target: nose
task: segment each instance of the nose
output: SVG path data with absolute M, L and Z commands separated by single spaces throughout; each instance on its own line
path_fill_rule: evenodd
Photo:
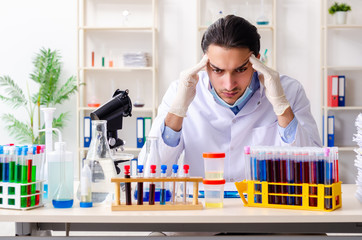
M 223 84 L 224 89 L 229 90 L 229 91 L 233 90 L 236 86 L 237 85 L 235 80 L 232 74 L 228 73 L 224 75 Z

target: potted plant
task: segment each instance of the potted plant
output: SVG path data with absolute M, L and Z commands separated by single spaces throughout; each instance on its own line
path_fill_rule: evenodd
M 338 3 L 336 2 L 329 8 L 329 12 L 331 15 L 335 15 L 335 20 L 336 24 L 345 24 L 346 22 L 347 16 L 347 12 L 350 11 L 351 11 L 351 6 L 345 3 Z
M 5 126 L 8 130 L 10 135 L 19 143 L 25 143 L 42 144 L 45 142 L 44 133 L 37 134 L 39 129 L 45 128 L 40 122 L 40 107 L 54 107 L 69 99 L 72 94 L 77 90 L 76 80 L 76 76 L 70 76 L 62 85 L 60 77 L 62 66 L 61 57 L 58 51 L 49 49 L 42 48 L 33 61 L 34 65 L 34 71 L 30 75 L 30 79 L 36 83 L 39 87 L 37 91 L 31 94 L 27 83 L 27 94 L 8 76 L 0 76 L 0 86 L 3 90 L 5 94 L 0 94 L 0 101 L 7 103 L 15 109 L 21 107 L 26 111 L 28 120 L 26 121 L 20 121 L 12 113 L 6 113 L 1 116 L 1 120 L 5 123 Z M 53 127 L 61 129 L 65 124 L 69 112 L 61 113 L 57 117 L 53 119 Z M 33 118 L 37 114 L 38 118 Z M 39 122 L 33 122 L 37 119 Z

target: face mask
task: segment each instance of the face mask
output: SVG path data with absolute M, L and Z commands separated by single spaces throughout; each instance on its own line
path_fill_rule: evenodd
M 249 85 L 246 89 L 243 95 L 239 97 L 239 99 L 232 105 L 231 105 L 227 103 L 221 98 L 218 95 L 213 87 L 211 85 L 211 89 L 210 91 L 216 101 L 221 105 L 228 108 L 232 108 L 241 104 L 245 105 L 245 104 L 250 98 L 253 93 L 257 88 L 255 82 L 257 82 L 258 84 L 257 74 L 258 73 L 254 72 L 251 83 Z M 251 87 L 252 85 L 252 89 Z

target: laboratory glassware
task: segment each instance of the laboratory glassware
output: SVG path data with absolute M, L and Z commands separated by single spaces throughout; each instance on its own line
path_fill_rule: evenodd
M 160 200 L 160 204 L 163 205 L 167 204 L 166 203 L 166 191 L 165 182 L 161 182 Z M 161 165 L 161 177 L 166 178 L 166 175 L 167 165 Z
M 85 164 L 82 169 L 81 173 L 80 188 L 80 207 L 85 208 L 92 207 L 93 205 L 92 200 L 91 181 L 91 170 L 88 164 Z
M 204 162 L 205 174 L 205 179 L 212 180 L 219 180 L 224 178 L 224 165 L 225 153 L 203 153 Z
M 269 24 L 269 20 L 265 13 L 264 8 L 264 0 L 261 0 L 261 13 L 259 17 L 258 17 L 256 21 L 257 25 L 267 25 Z
M 107 139 L 107 121 L 103 120 L 92 120 L 92 138 L 88 153 L 84 164 L 88 164 L 91 170 L 91 178 L 92 200 L 93 203 L 96 204 L 104 203 L 112 201 L 114 191 L 114 187 L 111 182 L 111 178 L 116 176 L 116 174 L 114 162 L 111 156 L 109 145 Z

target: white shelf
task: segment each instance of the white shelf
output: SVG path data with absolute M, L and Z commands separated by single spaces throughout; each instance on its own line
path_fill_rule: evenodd
M 274 30 L 274 26 L 272 25 L 255 25 L 255 28 L 256 26 L 258 30 Z M 210 26 L 206 26 L 202 25 L 203 26 L 199 26 L 198 29 L 200 31 L 204 31 Z
M 132 113 L 135 112 L 153 112 L 153 109 L 151 108 L 146 108 L 132 107 Z M 79 106 L 78 111 L 92 111 L 98 108 L 96 107 L 80 107 Z
M 79 70 L 90 71 L 121 71 L 125 72 L 134 71 L 152 71 L 155 69 L 152 67 L 80 67 Z
M 135 148 L 128 147 L 124 148 L 124 151 L 121 152 L 138 152 L 143 148 Z M 84 151 L 88 151 L 89 149 L 90 148 L 86 148 L 82 147 L 84 148 L 79 148 L 78 151 L 80 152 Z
M 338 107 L 330 107 L 322 106 L 323 110 L 325 108 L 328 110 L 334 110 L 339 111 L 348 110 L 346 111 L 351 110 L 362 110 L 362 106 L 354 106 Z
M 340 152 L 345 151 L 354 151 L 354 149 L 358 148 L 356 146 L 354 147 L 338 147 L 338 151 Z
M 345 30 L 352 29 L 357 29 L 355 28 L 359 29 L 358 28 L 362 29 L 362 25 L 351 24 L 347 25 L 347 24 L 342 25 L 338 25 L 330 24 L 326 26 L 322 26 L 323 30 L 324 28 L 331 29 L 347 29 Z
M 121 31 L 130 32 L 128 31 L 135 32 L 152 32 L 154 28 L 152 27 L 116 27 L 100 27 L 82 26 L 84 27 L 79 27 L 78 30 L 93 31 Z
M 324 69 L 326 68 L 330 70 L 338 70 L 353 71 L 362 71 L 362 66 L 325 66 L 321 67 Z

